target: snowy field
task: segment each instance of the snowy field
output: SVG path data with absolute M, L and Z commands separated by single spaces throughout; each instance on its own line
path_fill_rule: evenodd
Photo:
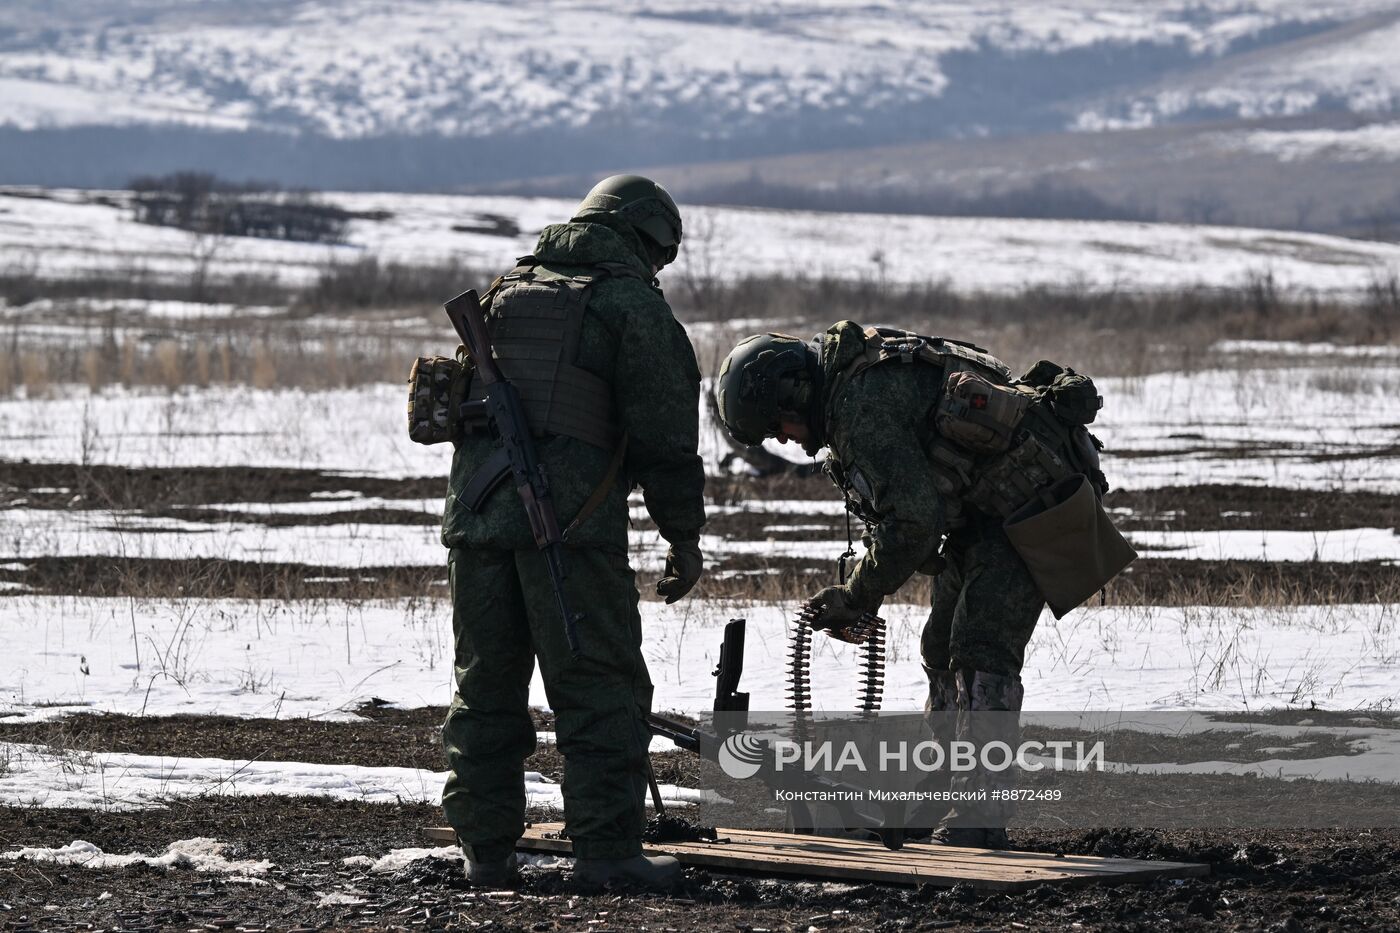
M 1312 234 L 1229 227 L 1114 222 L 932 217 L 687 207 L 687 244 L 667 282 L 707 276 L 798 275 L 895 284 L 946 283 L 958 290 L 1014 291 L 1038 284 L 1146 291 L 1180 289 L 1187 286 L 1240 287 L 1252 276 L 1271 274 L 1278 286 L 1346 297 L 1400 272 L 1400 245 Z M 97 203 L 88 192 L 58 191 L 43 199 L 0 193 L 0 265 L 55 278 L 98 272 L 141 272 L 187 282 L 198 267 L 217 277 L 256 273 L 291 284 L 309 283 L 329 263 L 345 263 L 369 256 L 411 264 L 458 261 L 480 269 L 506 268 L 533 248 L 540 228 L 569 217 L 577 201 L 531 198 L 382 194 L 332 194 L 326 199 L 357 213 L 386 212 L 389 218 L 352 220 L 345 245 L 331 246 L 242 238 L 198 237 L 176 229 L 137 224 L 121 202 L 125 192 L 109 192 L 112 203 Z M 495 218 L 506 218 L 522 232 L 514 237 L 452 230 L 453 226 L 492 226 Z
M 1400 422 L 1400 371 L 1382 355 L 1370 365 L 1355 365 L 1344 347 L 1334 359 L 1319 351 L 1309 365 L 1225 369 L 1096 380 L 1106 404 L 1093 429 L 1107 445 L 1115 487 L 1138 489 L 1225 482 L 1316 489 L 1358 489 L 1400 493 L 1400 455 L 1395 448 L 1395 425 Z M 0 398 L 0 445 L 31 461 L 173 468 L 249 465 L 327 470 L 388 477 L 446 477 L 451 452 L 446 445 L 427 447 L 409 441 L 403 425 L 405 390 L 400 384 L 370 385 L 350 389 L 261 391 L 246 387 L 188 388 L 173 393 L 112 389 L 93 394 L 83 387 L 68 387 L 50 399 Z M 729 449 L 702 410 L 701 454 L 713 475 Z M 776 452 L 797 456 L 795 449 L 772 445 Z
M 0 712 L 8 722 L 39 721 L 82 712 L 117 712 L 132 715 L 214 714 L 269 718 L 354 719 L 356 708 L 373 697 L 407 707 L 445 705 L 450 697 L 450 613 L 443 602 L 230 601 L 14 596 L 0 600 L 0 618 L 9 641 Z M 1044 614 L 1026 656 L 1027 708 L 1046 710 L 1252 709 L 1276 706 L 1372 707 L 1400 703 L 1400 606 L 1288 606 L 1266 609 L 1123 607 L 1085 607 L 1058 621 Z M 710 676 L 726 620 L 747 617 L 746 666 L 752 709 L 785 709 L 783 671 L 795 605 L 711 601 L 686 605 L 643 602 L 644 644 L 659 709 L 698 713 L 711 707 L 714 687 Z M 921 710 L 928 686 L 916 649 L 927 608 L 899 603 L 884 608 L 890 631 L 884 709 Z M 819 636 L 812 664 L 816 707 L 836 711 L 856 708 L 857 652 Z M 537 676 L 531 702 L 547 705 Z
M 0 728 L 61 730 L 111 714 L 181 723 L 183 716 L 375 729 L 371 708 L 432 719 L 451 696 L 451 630 L 437 525 L 450 448 L 413 445 L 404 434 L 404 385 L 374 381 L 339 389 L 77 385 L 51 375 L 0 400 L 0 628 L 8 637 L 0 672 Z M 1386 498 L 1400 495 L 1400 351 L 1396 347 L 1221 339 L 1192 354 L 1193 369 L 1097 379 L 1106 404 L 1093 429 L 1109 447 L 1105 466 L 1122 504 L 1110 504 L 1142 558 L 1133 589 L 1055 620 L 1046 612 L 1027 651 L 1024 675 L 1031 710 L 1392 709 L 1400 699 L 1400 542 Z M 817 269 L 855 281 L 949 281 L 959 289 L 1014 289 L 1038 282 L 1146 289 L 1240 285 L 1249 274 L 1338 298 L 1400 270 L 1400 246 L 1288 233 L 1205 227 L 854 216 L 713 208 L 697 212 L 678 282 L 719 269 L 727 276 Z M 327 264 L 363 258 L 499 266 L 529 249 L 535 230 L 567 214 L 569 201 L 336 194 L 338 204 L 388 219 L 353 221 L 347 244 L 333 247 L 232 238 L 213 244 L 178 231 L 134 224 L 127 210 L 63 191 L 49 199 L 0 194 L 0 248 L 10 269 L 60 277 L 138 269 L 185 281 L 204 255 L 217 276 L 250 271 L 293 283 L 311 282 Z M 823 479 L 765 488 L 747 475 L 703 410 L 700 451 L 712 483 L 704 548 L 711 592 L 674 606 L 643 600 L 644 646 L 660 709 L 698 714 L 709 708 L 723 622 L 748 618 L 745 686 L 756 709 L 785 707 L 785 669 L 799 592 L 824 583 L 845 542 L 842 504 Z M 290 747 L 268 762 L 236 747 L 226 754 L 74 748 L 0 736 L 0 803 L 123 810 L 228 797 L 314 795 L 337 801 L 433 803 L 443 779 L 431 758 L 335 764 Z M 29 353 L 141 343 L 176 326 L 254 327 L 275 341 L 284 308 L 123 299 L 87 307 L 110 312 L 103 327 L 65 319 L 67 300 L 42 298 L 0 313 Z M 917 649 L 927 607 L 905 593 L 882 608 L 890 630 L 883 708 L 919 710 L 928 687 Z M 812 669 L 815 707 L 833 712 L 855 706 L 859 664 L 854 651 L 818 635 Z M 629 556 L 648 590 L 666 548 L 634 496 Z M 691 335 L 708 346 L 774 324 L 754 319 L 696 323 Z M 1358 766 L 1346 756 L 1253 764 L 1292 777 Z M 286 337 L 313 359 L 338 318 L 301 321 Z M 355 321 L 345 345 L 424 324 L 400 317 Z M 519 225 L 518 237 L 450 232 L 452 224 L 494 216 Z M 526 786 L 534 805 L 558 806 L 557 776 L 533 772 Z M 34 858 L 108 859 L 102 850 L 55 848 Z M 1308 597 L 1313 581 L 1338 578 L 1346 598 Z M 1388 768 L 1395 758 L 1383 735 L 1365 767 Z M 154 848 L 146 864 L 195 858 Z M 1248 769 L 1216 761 L 1200 765 L 1214 775 Z M 685 805 L 688 792 L 667 784 L 667 800 Z M 1243 585 L 1272 572 L 1273 589 Z M 1162 359 L 1183 359 L 1182 347 L 1161 347 Z M 537 677 L 530 701 L 547 705 Z

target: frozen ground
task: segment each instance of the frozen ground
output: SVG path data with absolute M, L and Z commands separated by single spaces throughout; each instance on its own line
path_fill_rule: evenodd
M 446 704 L 450 696 L 450 612 L 445 602 L 429 600 L 366 603 L 108 599 L 16 596 L 0 600 L 0 620 L 7 635 L 9 661 L 0 675 L 0 712 L 9 722 L 44 720 L 84 711 L 156 715 L 183 713 L 345 719 L 372 697 L 411 707 Z M 1266 609 L 1123 607 L 1083 608 L 1058 621 L 1045 614 L 1027 653 L 1025 676 L 1029 709 L 1230 709 L 1315 703 L 1326 708 L 1356 708 L 1400 702 L 1400 611 L 1394 606 L 1306 606 Z M 749 619 L 745 671 L 754 709 L 785 709 L 783 669 L 795 605 L 643 602 L 644 650 L 656 689 L 656 709 L 698 712 L 713 703 L 712 672 L 725 620 L 741 614 Z M 928 684 L 918 657 L 918 635 L 928 611 L 917 605 L 887 605 L 890 633 L 884 707 L 891 710 L 921 710 Z M 859 668 L 853 651 L 818 635 L 813 664 L 814 695 L 819 709 L 854 709 Z M 547 705 L 538 676 L 530 691 L 533 704 Z
M 1038 284 L 1073 285 L 1141 291 L 1178 289 L 1184 286 L 1238 287 L 1252 275 L 1272 274 L 1278 286 L 1346 295 L 1357 292 L 1400 269 L 1400 245 L 1311 234 L 1226 227 L 1115 222 L 931 217 L 692 207 L 687 209 L 687 247 L 665 281 L 674 285 L 688 276 L 815 275 L 890 284 L 943 282 L 959 290 L 1015 291 Z M 233 237 L 198 237 L 175 229 L 138 224 L 120 203 L 126 193 L 111 192 L 114 203 L 99 203 L 87 192 L 57 191 L 49 199 L 0 194 L 0 253 L 6 266 L 50 276 L 142 271 L 186 282 L 202 267 L 217 277 L 249 272 L 297 284 L 311 281 L 327 263 L 352 261 L 368 255 L 415 264 L 457 260 L 482 269 L 506 268 L 533 248 L 540 228 L 570 217 L 576 201 L 554 199 L 390 194 L 332 194 L 327 199 L 357 212 L 388 212 L 389 219 L 352 221 L 345 245 L 330 246 Z M 452 230 L 454 225 L 491 225 L 496 217 L 506 218 L 522 232 L 514 237 Z

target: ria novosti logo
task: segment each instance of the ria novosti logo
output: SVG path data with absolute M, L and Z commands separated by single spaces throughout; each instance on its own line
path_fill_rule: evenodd
M 809 772 L 933 772 L 945 770 L 955 772 L 1020 770 L 1034 772 L 1050 767 L 1054 770 L 1105 771 L 1105 742 L 1027 741 L 1015 746 L 998 740 L 980 744 L 959 739 L 945 744 L 934 741 L 880 741 L 872 749 L 854 741 L 795 742 L 781 739 L 769 742 L 743 731 L 730 734 L 721 745 L 716 758 L 726 776 L 740 781 L 756 776 L 767 760 L 774 771 L 801 770 Z
M 731 778 L 738 780 L 751 778 L 759 772 L 764 756 L 764 743 L 748 733 L 736 732 L 727 737 L 720 747 L 717 758 L 723 772 Z

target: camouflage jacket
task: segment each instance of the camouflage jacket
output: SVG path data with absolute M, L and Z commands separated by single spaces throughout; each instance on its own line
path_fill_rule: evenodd
M 829 454 L 826 469 L 871 529 L 872 544 L 847 581 L 860 604 L 872 607 L 899 588 L 937 552 L 947 523 L 947 504 L 933 484 L 926 451 L 937 437 L 930 414 L 942 391 L 942 370 L 928 365 L 890 364 L 872 366 L 839 388 L 839 396 L 824 396 L 823 405 Z M 821 338 L 821 359 L 825 386 L 832 387 L 834 377 L 865 350 L 862 327 L 846 320 L 831 327 Z
M 653 280 L 641 242 L 626 223 L 596 216 L 587 223 L 554 224 L 543 229 L 533 255 L 540 263 L 536 276 L 585 274 L 598 262 L 627 263 L 643 278 L 615 277 L 596 283 L 590 294 L 576 364 L 607 381 L 613 387 L 615 412 L 629 439 L 623 473 L 601 504 L 570 537 L 568 544 L 627 552 L 628 493 L 633 484 L 642 487 L 647 510 L 666 539 L 673 542 L 696 538 L 704 522 L 702 461 L 697 452 L 700 377 L 693 347 Z M 492 453 L 496 443 L 483 435 L 470 435 L 458 442 L 452 465 L 441 538 L 446 547 L 487 548 L 530 548 L 534 543 L 522 505 L 509 481 L 493 492 L 477 515 L 456 501 L 470 478 Z M 537 440 L 561 526 L 568 526 L 605 475 L 613 453 L 572 437 L 551 435 Z

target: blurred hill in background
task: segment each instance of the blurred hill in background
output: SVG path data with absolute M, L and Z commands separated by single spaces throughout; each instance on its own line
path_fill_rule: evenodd
M 11 0 L 0 8 L 0 183 L 119 187 L 135 176 L 196 169 L 231 179 L 336 189 L 579 194 L 599 173 L 638 167 L 657 174 L 687 200 L 772 206 L 951 214 L 1157 220 L 1290 227 L 1378 238 L 1400 237 L 1400 12 L 1392 0 L 1054 0 L 1044 3 L 877 2 L 854 4 L 817 0 L 729 3 L 404 0 Z

